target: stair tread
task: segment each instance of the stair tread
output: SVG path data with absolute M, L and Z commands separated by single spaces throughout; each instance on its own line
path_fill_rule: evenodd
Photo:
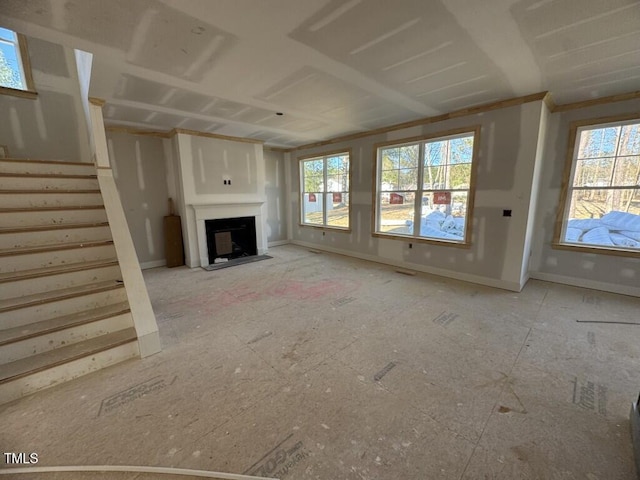
M 88 223 L 80 223 L 58 224 L 51 224 L 31 226 L 11 227 L 0 227 L 0 234 L 7 233 L 15 233 L 32 232 L 67 229 L 84 228 L 104 227 L 109 225 L 108 222 L 92 222 Z
M 88 174 L 46 173 L 22 173 L 4 172 L 0 172 L 0 177 L 17 178 L 55 178 L 78 179 L 97 179 L 97 174 Z
M 6 208 L 0 208 L 0 213 L 32 212 L 41 211 L 45 212 L 48 211 L 60 211 L 81 210 L 104 209 L 106 207 L 102 204 L 100 205 L 85 205 L 75 206 L 71 205 L 51 206 L 22 207 Z
M 37 322 L 27 325 L 0 330 L 0 346 L 50 333 L 85 324 L 130 312 L 128 302 L 120 302 L 115 304 L 62 316 Z
M 2 366 L 2 373 L 0 377 L 0 384 L 5 383 L 39 372 L 85 357 L 137 340 L 135 328 L 131 327 L 126 329 L 107 334 L 29 357 L 6 364 Z
M 63 189 L 18 189 L 14 190 L 0 189 L 0 194 L 13 194 L 11 195 L 20 194 L 99 194 L 101 190 L 97 189 L 87 189 L 83 190 Z
M 10 272 L 0 273 L 0 284 L 7 282 L 54 275 L 64 273 L 80 271 L 96 268 L 118 265 L 117 258 L 111 259 L 79 262 L 52 266 L 27 270 L 23 270 L 18 272 Z
M 70 165 L 91 167 L 95 167 L 94 163 L 82 162 L 70 162 L 59 160 L 48 160 L 34 159 L 12 158 L 0 158 L 0 163 L 4 162 L 15 163 L 19 163 L 34 164 L 32 163 L 55 165 Z
M 81 242 L 72 242 L 44 245 L 14 248 L 0 249 L 0 257 L 18 255 L 22 255 L 52 251 L 67 250 L 81 248 L 89 248 L 101 246 L 112 245 L 114 240 L 110 239 L 105 239 L 105 240 Z
M 0 313 L 2 312 L 14 310 L 52 302 L 56 301 L 90 294 L 112 289 L 122 288 L 124 283 L 113 280 L 108 281 L 104 281 L 45 292 L 6 299 L 7 300 L 0 300 Z

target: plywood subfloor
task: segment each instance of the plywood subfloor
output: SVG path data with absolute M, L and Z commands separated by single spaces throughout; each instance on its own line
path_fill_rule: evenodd
M 38 452 L 41 465 L 131 464 L 212 470 L 295 479 L 605 479 L 631 479 L 635 476 L 628 418 L 630 404 L 640 390 L 640 326 L 585 323 L 576 320 L 637 321 L 640 299 L 531 280 L 520 294 L 424 275 L 409 276 L 396 273 L 393 268 L 290 246 L 270 248 L 271 260 L 213 272 L 185 268 L 148 270 L 144 274 L 159 324 L 164 350 L 148 359 L 130 361 L 0 408 L 0 438 L 4 451 Z M 85 477 L 53 474 L 29 477 L 39 479 L 109 478 L 98 473 Z M 140 474 L 111 474 L 111 478 L 141 480 L 154 477 Z

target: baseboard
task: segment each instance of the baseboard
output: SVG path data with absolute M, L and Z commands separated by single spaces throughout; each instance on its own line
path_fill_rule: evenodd
M 166 266 L 166 260 L 154 260 L 156 261 L 152 261 L 140 263 L 140 266 L 141 270 L 149 269 L 159 267 Z
M 141 358 L 145 358 L 161 351 L 161 344 L 158 330 L 155 330 L 138 337 L 138 344 Z
M 417 264 L 405 262 L 400 262 L 373 255 L 371 255 L 323 246 L 312 243 L 293 240 L 290 243 L 312 249 L 324 251 L 337 254 L 401 268 L 463 281 L 502 289 L 511 291 L 520 292 L 521 288 L 519 282 L 512 282 L 473 275 Z
M 530 272 L 530 278 L 539 280 L 568 285 L 602 291 L 632 296 L 636 297 L 640 297 L 640 288 L 590 280 L 541 272 Z
M 268 246 L 269 248 L 278 246 L 285 245 L 291 243 L 289 240 L 277 240 L 279 241 L 268 242 Z

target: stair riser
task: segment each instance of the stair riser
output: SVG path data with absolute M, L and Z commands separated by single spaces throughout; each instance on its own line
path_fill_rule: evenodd
M 0 175 L 0 190 L 94 190 L 99 188 L 97 178 L 50 178 L 28 177 L 7 177 Z
M 52 225 L 82 223 L 98 223 L 107 221 L 107 217 L 104 208 L 96 209 L 74 210 L 38 211 L 10 212 L 0 212 L 0 227 L 19 227 L 45 225 Z
M 118 265 L 108 267 L 94 268 L 89 270 L 85 270 L 73 272 L 69 272 L 41 277 L 25 279 L 11 282 L 0 283 L 0 300 L 4 300 L 29 295 L 93 283 L 112 280 L 121 280 L 122 276 Z
M 44 389 L 73 379 L 132 358 L 136 358 L 140 356 L 138 343 L 134 341 L 96 354 L 92 355 L 19 379 L 0 385 L 0 404 L 4 404 Z
M 18 208 L 41 207 L 62 207 L 92 205 L 102 205 L 102 197 L 100 193 L 14 193 L 8 194 L 3 192 L 0 196 L 0 203 L 3 208 Z
M 7 363 L 69 345 L 110 333 L 128 328 L 134 325 L 130 312 L 116 316 L 82 325 L 9 344 L 2 346 L 2 362 Z
M 115 251 L 113 244 L 101 246 L 77 248 L 65 250 L 51 251 L 29 254 L 15 255 L 0 257 L 0 273 L 23 271 L 27 270 L 80 262 L 112 259 L 117 257 Z
M 3 328 L 11 328 L 24 326 L 33 323 L 57 317 L 92 309 L 103 307 L 109 305 L 126 301 L 127 299 L 126 293 L 124 287 L 105 291 L 33 306 L 4 312 L 0 312 L 0 325 Z
M 28 247 L 66 243 L 101 241 L 112 240 L 111 232 L 108 226 L 79 228 L 26 232 L 0 234 L 0 249 L 23 247 Z
M 35 174 L 55 174 L 78 175 L 88 175 L 95 174 L 95 166 L 89 163 L 81 165 L 73 164 L 42 163 L 26 161 L 20 162 L 13 162 L 0 160 L 0 172 L 5 173 L 15 173 L 24 174 L 28 173 Z

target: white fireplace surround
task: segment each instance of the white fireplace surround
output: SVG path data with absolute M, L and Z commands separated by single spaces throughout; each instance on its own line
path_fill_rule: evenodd
M 259 255 L 267 253 L 267 241 L 264 223 L 266 218 L 263 211 L 264 206 L 264 202 L 246 202 L 241 203 L 191 204 L 195 214 L 198 250 L 200 261 L 200 266 L 204 267 L 210 264 L 208 253 L 205 223 L 206 220 L 210 220 L 243 217 L 255 217 L 257 251 Z

